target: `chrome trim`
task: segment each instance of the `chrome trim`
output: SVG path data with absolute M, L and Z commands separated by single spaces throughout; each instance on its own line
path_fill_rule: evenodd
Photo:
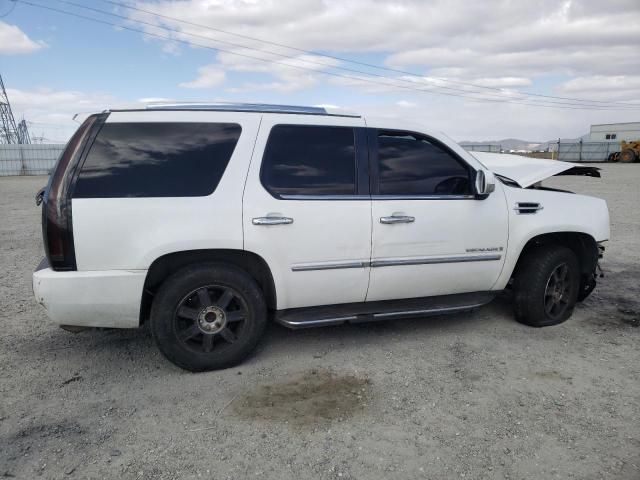
M 145 105 L 145 110 L 194 110 L 217 111 L 246 112 L 268 113 L 291 114 L 319 115 L 330 116 L 360 118 L 360 115 L 345 112 L 343 113 L 331 113 L 322 107 L 270 104 L 248 103 L 229 103 L 225 102 L 213 103 L 189 102 L 168 103 L 158 102 Z
M 349 195 L 311 195 L 289 194 L 280 194 L 277 198 L 285 200 L 308 200 L 313 201 L 324 200 L 328 201 L 345 200 L 370 200 L 370 195 L 355 195 L 357 194 Z
M 437 264 L 446 263 L 478 262 L 479 261 L 496 261 L 501 259 L 503 255 L 465 255 L 463 256 L 431 257 L 427 257 L 410 259 L 403 258 L 397 259 L 390 259 L 374 260 L 370 262 L 370 267 L 404 266 L 411 265 Z
M 325 326 L 336 325 L 344 323 L 349 321 L 353 321 L 357 320 L 357 316 L 346 316 L 342 317 L 337 317 L 303 321 L 293 321 L 280 318 L 276 318 L 276 321 L 279 323 L 292 328 L 301 328 L 312 327 Z
M 293 223 L 293 218 L 285 217 L 272 217 L 266 216 L 268 217 L 258 217 L 252 219 L 252 225 L 265 225 L 267 226 L 272 225 L 284 225 Z
M 346 262 L 324 263 L 317 263 L 301 264 L 293 265 L 291 268 L 292 271 L 308 271 L 327 270 L 338 269 L 361 268 L 367 268 L 370 262 L 366 261 L 350 261 Z
M 382 195 L 379 194 L 370 196 L 372 200 L 463 200 L 476 199 L 475 195 Z
M 381 216 L 379 220 L 381 224 L 389 224 L 408 223 L 412 223 L 415 221 L 415 217 L 411 216 L 399 215 L 392 215 L 390 216 L 386 216 L 382 217 Z
M 480 307 L 489 302 L 461 306 L 447 307 L 437 307 L 425 309 L 406 311 L 401 311 L 373 314 L 374 319 L 380 319 L 400 317 L 414 315 L 437 313 L 448 313 L 467 310 Z
M 356 194 L 334 195 L 312 195 L 290 194 L 278 194 L 275 198 L 285 200 L 303 200 L 316 201 L 323 200 L 327 201 L 346 200 L 468 200 L 477 198 L 473 195 L 410 195 L 406 196 L 396 195 L 364 195 Z
M 392 266 L 423 265 L 430 264 L 453 263 L 488 261 L 496 261 L 501 259 L 502 255 L 495 254 L 493 255 L 469 255 L 438 257 L 425 257 L 409 259 L 404 258 L 396 259 L 387 259 L 367 261 L 352 261 L 325 263 L 312 263 L 292 265 L 291 270 L 295 272 L 298 271 L 314 271 L 338 269 L 361 268 L 374 267 L 372 268 Z

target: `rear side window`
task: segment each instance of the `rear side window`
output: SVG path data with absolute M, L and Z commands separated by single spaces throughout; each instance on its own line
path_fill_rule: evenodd
M 354 135 L 354 129 L 349 127 L 290 125 L 279 125 L 272 128 L 264 154 L 261 170 L 261 180 L 266 189 L 274 195 L 351 195 L 356 193 L 356 165 Z
M 387 131 L 378 131 L 378 142 L 379 194 L 384 195 L 467 195 L 471 193 L 470 172 L 453 154 L 438 144 L 423 136 L 409 132 Z
M 105 123 L 100 131 L 84 163 L 75 187 L 74 198 L 150 197 L 207 196 L 215 190 L 225 170 L 240 136 L 241 128 L 238 124 L 211 123 Z

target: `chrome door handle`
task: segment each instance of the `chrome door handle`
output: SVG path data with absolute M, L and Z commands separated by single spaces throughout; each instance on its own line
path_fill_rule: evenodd
M 415 221 L 415 217 L 411 216 L 397 215 L 390 216 L 380 217 L 380 223 L 385 224 L 410 223 L 412 223 Z
M 274 217 L 267 216 L 269 217 L 258 217 L 252 219 L 252 225 L 276 225 L 293 224 L 293 218 L 285 217 L 280 217 L 272 216 Z

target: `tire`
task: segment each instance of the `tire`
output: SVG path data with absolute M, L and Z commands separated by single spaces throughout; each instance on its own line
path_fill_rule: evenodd
M 541 246 L 530 252 L 522 259 L 514 280 L 514 311 L 516 320 L 524 324 L 535 327 L 541 327 L 559 324 L 567 320 L 572 314 L 578 297 L 580 276 L 578 259 L 571 249 L 561 246 Z M 561 283 L 560 278 L 564 279 Z
M 619 160 L 622 163 L 632 163 L 636 161 L 637 157 L 636 153 L 634 150 L 630 149 L 626 149 L 621 152 L 620 151 Z
M 153 337 L 162 354 L 170 361 L 181 368 L 194 372 L 207 371 L 231 367 L 241 362 L 254 350 L 264 331 L 267 319 L 267 309 L 262 291 L 254 279 L 246 272 L 233 266 L 213 263 L 186 267 L 171 275 L 160 287 L 152 304 L 150 326 Z

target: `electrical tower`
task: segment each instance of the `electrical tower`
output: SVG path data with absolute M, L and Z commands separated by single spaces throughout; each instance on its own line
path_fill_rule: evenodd
M 24 119 L 18 124 L 16 124 L 1 75 L 0 76 L 0 143 L 9 144 L 30 144 L 31 142 L 27 125 Z

